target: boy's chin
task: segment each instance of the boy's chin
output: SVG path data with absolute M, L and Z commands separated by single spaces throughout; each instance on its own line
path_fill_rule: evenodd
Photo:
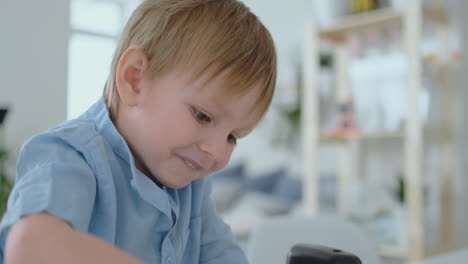
M 192 181 L 196 180 L 196 178 L 192 178 L 194 179 L 170 179 L 166 181 L 164 181 L 152 180 L 159 182 L 158 186 L 163 187 L 163 186 L 174 189 L 180 189 L 184 188 L 189 185 Z
M 164 186 L 174 189 L 181 189 L 187 186 L 191 183 L 191 181 L 189 182 L 185 182 L 181 183 L 181 182 L 174 183 L 170 183 L 170 182 L 165 185 Z
M 191 182 L 189 182 L 189 183 L 181 185 L 177 185 L 169 188 L 176 189 L 182 189 L 188 186 Z

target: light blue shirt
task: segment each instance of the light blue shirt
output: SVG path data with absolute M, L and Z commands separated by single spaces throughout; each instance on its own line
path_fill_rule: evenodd
M 0 224 L 0 264 L 3 263 L 5 240 L 9 227 L 25 215 L 46 212 L 67 221 L 78 231 L 94 235 L 123 250 L 144 262 L 150 264 L 204 263 L 237 264 L 247 263 L 244 253 L 234 242 L 230 228 L 219 218 L 210 199 L 210 185 L 207 179 L 200 179 L 181 189 L 160 188 L 134 166 L 134 159 L 126 143 L 110 120 L 107 108 L 101 99 L 79 118 L 65 122 L 34 137 L 24 144 L 18 159 L 16 183 L 8 201 L 8 209 Z

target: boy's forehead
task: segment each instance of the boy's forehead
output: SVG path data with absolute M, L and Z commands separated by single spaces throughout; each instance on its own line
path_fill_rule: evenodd
M 226 108 L 226 106 L 233 105 L 238 105 L 249 109 L 242 109 L 245 110 L 249 110 L 249 112 L 255 112 L 256 108 L 256 103 L 259 99 L 261 93 L 262 87 L 260 83 L 253 84 L 247 87 L 236 87 L 237 83 L 233 82 L 229 79 L 215 77 L 210 81 L 205 82 L 200 86 L 196 88 L 202 90 L 206 89 L 207 94 L 209 94 L 213 102 L 222 108 Z
M 248 95 L 253 101 L 257 100 L 260 95 L 262 88 L 262 81 L 257 81 L 253 83 L 246 83 L 243 76 L 229 70 L 219 71 L 211 69 L 198 74 L 192 74 L 191 79 L 197 88 L 201 90 L 207 88 L 215 88 L 210 90 L 218 101 L 221 101 L 227 99 L 229 100 L 240 99 Z

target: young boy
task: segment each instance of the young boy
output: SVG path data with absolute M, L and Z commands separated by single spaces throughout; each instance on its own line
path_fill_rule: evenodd
M 257 18 L 242 4 L 235 0 L 146 0 L 138 8 L 129 20 L 115 54 L 103 98 L 77 119 L 66 122 L 31 139 L 23 146 L 18 159 L 16 183 L 9 200 L 8 209 L 0 225 L 0 239 L 1 263 L 193 263 L 246 263 L 245 256 L 233 240 L 230 230 L 217 215 L 210 199 L 210 185 L 204 177 L 226 165 L 238 139 L 248 135 L 265 113 L 272 99 L 276 75 L 276 54 L 271 36 Z

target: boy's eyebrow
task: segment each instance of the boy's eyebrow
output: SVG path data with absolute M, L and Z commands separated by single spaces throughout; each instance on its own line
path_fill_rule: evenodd
M 239 137 L 243 137 L 247 135 L 252 131 L 255 126 L 255 124 L 249 124 L 251 123 L 247 124 L 247 127 L 246 127 L 234 130 L 238 136 Z M 219 100 L 213 99 L 212 101 L 215 107 L 223 114 L 227 116 L 233 116 L 231 112 L 227 109 L 224 106 Z M 250 117 L 249 115 L 246 119 Z

